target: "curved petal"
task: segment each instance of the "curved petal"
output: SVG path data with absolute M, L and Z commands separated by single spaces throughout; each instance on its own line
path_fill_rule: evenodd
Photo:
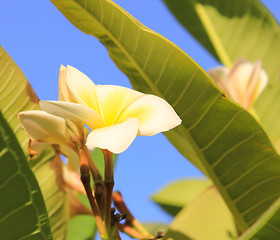
M 47 113 L 43 111 L 35 110 L 31 110 L 29 111 L 21 112 L 18 114 L 19 120 L 21 124 L 24 129 L 32 139 L 49 143 L 50 144 L 62 144 L 67 142 L 65 131 L 66 131 L 66 127 L 65 120 L 63 119 Z
M 125 121 L 115 125 L 107 127 L 97 129 L 91 132 L 88 136 L 86 145 L 90 148 L 94 148 L 97 147 L 102 149 L 106 149 L 114 153 L 118 154 L 126 150 L 130 145 L 133 141 L 137 135 L 138 130 L 139 120 L 135 118 L 130 118 Z
M 109 125 L 113 125 L 118 117 L 122 111 L 124 109 L 132 102 L 134 101 L 141 96 L 145 95 L 144 94 L 134 90 L 120 86 L 108 85 L 96 85 L 96 93 L 100 108 L 100 110 L 106 125 L 109 126 Z
M 235 64 L 232 69 L 230 74 L 229 87 L 232 97 L 234 100 L 244 106 L 244 102 L 245 102 L 248 85 L 251 76 L 254 69 L 254 65 L 248 61 L 244 59 L 239 59 Z
M 131 117 L 135 117 L 140 121 L 139 126 L 139 130 L 138 134 L 140 135 L 151 136 L 164 131 L 167 131 L 181 124 L 181 120 L 173 109 L 166 101 L 159 97 L 152 95 L 144 95 L 136 100 L 132 103 L 124 110 L 120 116 L 119 121 L 122 121 L 127 118 Z
M 72 95 L 71 94 L 65 80 L 66 71 L 66 67 L 63 65 L 61 65 L 59 75 L 59 100 L 62 101 L 72 102 L 76 102 Z
M 68 65 L 66 68 L 65 77 L 65 81 L 72 95 L 76 102 L 90 107 L 94 109 L 95 111 L 99 112 L 98 101 L 97 103 L 96 95 L 96 91 L 95 84 L 83 73 L 77 69 L 73 67 Z
M 40 107 L 45 111 L 54 115 L 64 118 L 76 121 L 81 121 L 87 125 L 92 129 L 98 128 L 104 126 L 104 122 L 103 120 L 98 113 L 91 108 L 77 103 L 66 102 L 60 101 L 40 101 Z

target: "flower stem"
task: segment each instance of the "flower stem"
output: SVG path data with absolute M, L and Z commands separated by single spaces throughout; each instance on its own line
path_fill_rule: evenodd
M 105 182 L 104 180 L 105 188 L 105 225 L 107 233 L 110 240 L 110 236 L 115 233 L 113 232 L 112 234 L 111 229 L 111 213 L 112 195 L 114 183 L 113 161 L 113 157 L 112 152 L 111 152 L 107 150 L 102 150 L 103 152 L 105 164 Z
M 84 149 L 80 149 L 78 152 L 79 156 L 79 160 L 81 176 L 81 180 L 84 186 L 87 196 L 89 200 L 92 211 L 95 218 L 96 224 L 101 237 L 102 236 L 103 236 L 105 231 L 101 215 L 99 210 L 95 199 L 92 193 L 91 187 L 90 184 L 90 175 L 89 170 L 88 161 L 85 150 Z
M 104 196 L 105 192 L 105 187 L 104 182 L 100 173 L 97 167 L 94 162 L 93 162 L 87 147 L 86 146 L 84 147 L 88 163 L 89 167 L 91 173 L 93 178 L 95 191 L 95 195 L 96 201 L 99 207 L 100 212 L 102 217 L 104 216 L 105 198 Z

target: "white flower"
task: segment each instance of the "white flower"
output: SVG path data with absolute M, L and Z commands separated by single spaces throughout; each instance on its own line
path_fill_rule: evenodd
M 49 113 L 57 116 L 86 124 L 92 130 L 87 137 L 87 146 L 91 148 L 96 147 L 109 150 L 114 153 L 120 153 L 127 149 L 137 135 L 151 136 L 161 132 L 170 130 L 180 124 L 181 120 L 173 109 L 166 101 L 159 97 L 153 95 L 145 94 L 139 92 L 125 87 L 109 85 L 96 85 L 83 73 L 71 66 L 66 67 L 62 66 L 60 72 L 60 96 L 60 101 L 41 101 L 40 105 L 43 110 Z
M 268 77 L 265 71 L 261 67 L 261 62 L 257 61 L 253 64 L 244 59 L 240 59 L 233 65 L 232 69 L 222 66 L 214 68 L 209 70 L 209 74 L 217 83 L 221 88 L 223 88 L 228 96 L 241 105 L 248 109 L 251 109 L 254 103 L 266 86 L 268 81 Z

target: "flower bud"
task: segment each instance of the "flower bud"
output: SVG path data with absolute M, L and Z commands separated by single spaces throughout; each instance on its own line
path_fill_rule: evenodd
M 244 107 L 250 110 L 258 97 L 264 89 L 268 81 L 268 77 L 265 71 L 261 67 L 261 62 L 257 61 L 253 64 L 243 59 L 239 59 L 234 65 L 231 69 L 222 66 L 215 68 L 209 70 L 209 74 L 216 82 L 226 93 L 232 99 Z

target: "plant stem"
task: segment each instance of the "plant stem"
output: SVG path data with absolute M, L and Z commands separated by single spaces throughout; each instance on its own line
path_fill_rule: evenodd
M 103 236 L 105 231 L 100 212 L 97 206 L 97 204 L 92 192 L 90 184 L 90 175 L 89 170 L 88 161 L 86 153 L 84 149 L 79 149 L 78 153 L 79 155 L 79 160 L 81 176 L 81 180 L 84 186 L 87 196 L 89 200 L 92 211 L 95 218 L 96 224 L 101 237 L 102 236 Z
M 111 152 L 107 150 L 102 150 L 103 152 L 105 164 L 105 182 L 104 180 L 105 188 L 105 225 L 107 233 L 110 240 L 110 236 L 115 233 L 112 233 L 111 230 L 111 213 L 112 195 L 114 183 L 113 161 L 113 157 L 112 152 Z
M 105 196 L 104 198 L 105 191 L 105 187 L 104 182 L 100 173 L 97 167 L 93 161 L 91 157 L 87 147 L 86 146 L 84 147 L 88 163 L 89 167 L 91 173 L 93 178 L 95 191 L 95 195 L 96 201 L 98 205 L 102 217 L 102 219 L 104 215 L 105 201 Z

